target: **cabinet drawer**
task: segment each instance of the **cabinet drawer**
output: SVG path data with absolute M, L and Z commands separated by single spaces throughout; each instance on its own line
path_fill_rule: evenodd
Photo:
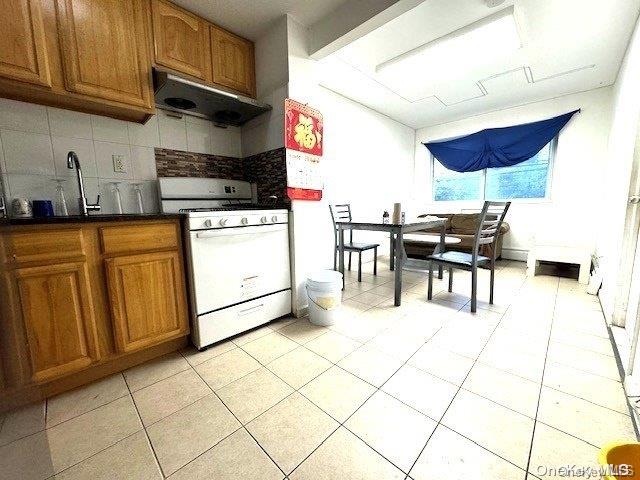
M 38 231 L 28 230 L 11 233 L 9 242 L 13 260 L 18 263 L 35 262 L 45 262 L 66 260 L 83 258 L 85 253 L 81 228 L 74 228 L 72 229 L 62 229 Z
M 120 254 L 125 253 L 177 248 L 179 244 L 178 234 L 178 225 L 174 223 L 163 223 L 159 224 L 132 225 L 102 228 L 100 233 L 102 244 L 102 249 L 104 254 Z

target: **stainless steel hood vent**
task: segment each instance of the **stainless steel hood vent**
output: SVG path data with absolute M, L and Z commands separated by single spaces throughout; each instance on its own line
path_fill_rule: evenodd
M 158 69 L 154 69 L 154 79 L 155 101 L 156 107 L 184 114 L 196 116 L 208 119 L 218 124 L 225 125 L 240 126 L 255 117 L 272 109 L 269 104 L 261 104 L 251 98 L 229 92 L 183 78 L 172 73 Z

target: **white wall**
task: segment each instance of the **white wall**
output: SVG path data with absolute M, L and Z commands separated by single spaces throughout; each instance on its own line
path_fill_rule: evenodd
M 637 25 L 632 37 L 613 89 L 613 110 L 609 142 L 608 165 L 604 179 L 606 194 L 603 198 L 607 221 L 598 240 L 598 253 L 604 256 L 603 261 L 604 279 L 600 297 L 606 317 L 611 320 L 615 308 L 620 309 L 616 316 L 623 316 L 627 298 L 616 298 L 616 294 L 624 282 L 625 275 L 618 275 L 623 267 L 632 264 L 631 251 L 623 255 L 622 249 L 627 200 L 634 151 L 640 116 L 640 91 L 637 86 L 640 75 L 640 33 Z
M 293 229 L 294 281 L 297 287 L 297 301 L 293 310 L 304 308 L 307 302 L 303 289 L 305 279 L 313 270 L 333 268 L 333 241 L 332 226 L 328 207 L 330 203 L 351 203 L 355 215 L 360 218 L 381 218 L 384 209 L 391 209 L 393 202 L 410 200 L 411 189 L 406 186 L 412 184 L 415 131 L 385 116 L 319 86 L 316 81 L 315 68 L 316 62 L 308 58 L 306 47 L 306 30 L 289 18 L 289 97 L 322 111 L 324 123 L 324 150 L 322 160 L 322 167 L 325 184 L 322 202 L 292 201 Z M 356 232 L 355 237 L 356 241 L 369 239 L 382 242 L 381 253 L 387 253 L 386 239 L 383 235 L 369 232 Z
M 116 211 L 112 191 L 112 182 L 121 182 L 120 188 L 124 213 L 136 212 L 136 204 L 133 183 L 142 183 L 144 208 L 150 213 L 158 210 L 156 181 L 155 147 L 236 157 L 241 157 L 240 129 L 233 127 L 222 129 L 216 127 L 210 122 L 193 117 L 173 118 L 160 111 L 144 125 L 98 116 L 5 99 L 0 99 L 0 168 L 7 200 L 19 197 L 56 200 L 56 179 L 65 179 L 64 188 L 70 213 L 78 213 L 78 194 L 74 171 L 66 167 L 66 154 L 72 150 L 79 154 L 89 201 L 93 203 L 100 192 L 103 214 Z M 113 172 L 112 154 L 124 155 L 126 173 Z
M 283 16 L 255 42 L 257 100 L 271 105 L 273 110 L 256 118 L 242 126 L 242 152 L 244 157 L 283 147 L 284 143 L 284 102 L 288 94 L 288 76 L 287 17 Z
M 429 152 L 421 143 L 472 133 L 485 128 L 507 126 L 545 119 L 579 108 L 583 110 L 574 116 L 560 134 L 554 162 L 550 201 L 514 201 L 506 220 L 512 228 L 505 238 L 503 254 L 507 258 L 524 259 L 535 234 L 542 231 L 551 231 L 554 237 L 570 244 L 574 242 L 585 243 L 594 249 L 596 236 L 601 229 L 601 219 L 602 182 L 607 166 L 607 143 L 609 130 L 612 88 L 603 88 L 583 93 L 563 96 L 553 99 L 470 117 L 463 120 L 419 129 L 416 133 L 415 157 L 416 167 L 416 209 L 427 211 L 457 211 L 461 205 L 455 203 L 447 204 L 431 202 L 431 180 L 429 166 Z

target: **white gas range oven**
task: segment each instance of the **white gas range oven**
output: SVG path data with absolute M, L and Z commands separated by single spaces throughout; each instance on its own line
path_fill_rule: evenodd
M 291 287 L 288 222 L 288 210 L 255 205 L 252 201 L 251 183 L 240 181 L 200 178 L 159 178 L 159 192 L 163 212 L 183 212 L 187 215 L 185 233 L 185 244 L 189 276 L 192 316 L 192 341 L 199 350 L 214 343 L 268 322 L 291 312 Z

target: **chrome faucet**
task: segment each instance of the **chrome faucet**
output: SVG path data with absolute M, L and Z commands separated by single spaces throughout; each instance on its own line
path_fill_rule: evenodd
M 79 193 L 79 205 L 82 215 L 88 215 L 89 211 L 100 211 L 100 195 L 97 196 L 96 204 L 89 204 L 86 197 L 81 168 L 77 154 L 71 150 L 67 156 L 67 165 L 69 169 L 73 169 L 75 165 Z

